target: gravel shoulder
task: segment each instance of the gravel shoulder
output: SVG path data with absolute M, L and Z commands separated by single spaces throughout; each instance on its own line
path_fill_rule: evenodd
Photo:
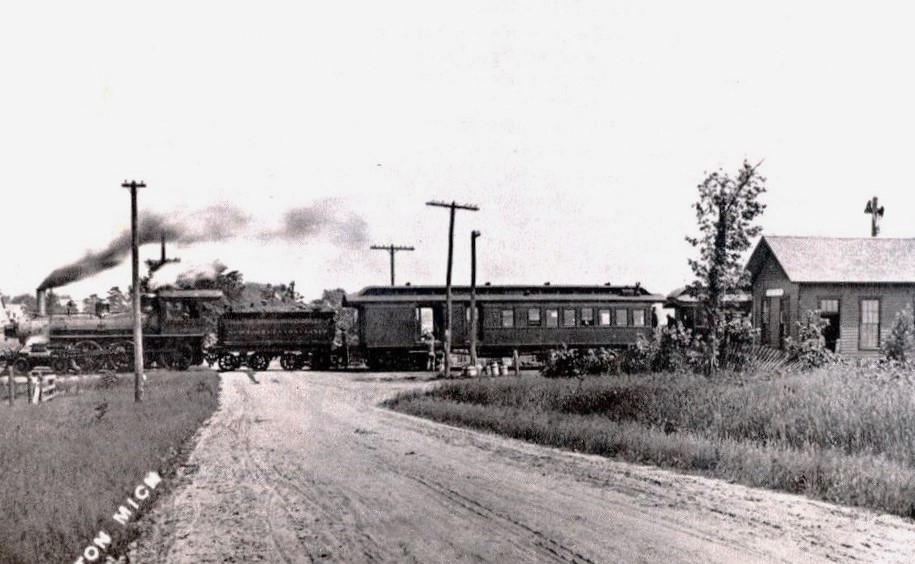
M 221 406 L 204 429 L 175 489 L 144 520 L 144 534 L 130 556 L 132 562 L 651 562 L 908 562 L 915 553 L 915 523 L 904 519 L 698 477 L 562 451 L 421 420 L 377 407 L 379 401 L 401 390 L 432 384 L 373 374 L 334 373 L 240 372 L 222 374 Z

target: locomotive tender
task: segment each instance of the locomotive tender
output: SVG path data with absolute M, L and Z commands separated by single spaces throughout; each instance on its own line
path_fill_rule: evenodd
M 217 360 L 221 370 L 234 370 L 245 364 L 253 370 L 266 370 L 272 359 L 279 357 L 282 368 L 286 370 L 299 370 L 307 364 L 310 368 L 322 370 L 330 367 L 336 328 L 334 311 L 308 311 L 236 312 L 225 313 L 220 319 L 217 344 L 206 352 Z
M 638 284 L 631 286 L 547 286 L 509 285 L 476 287 L 477 327 L 477 346 L 480 356 L 505 357 L 514 353 L 542 355 L 563 345 L 574 348 L 626 348 L 634 345 L 639 335 L 649 337 L 656 323 L 652 307 L 664 301 L 664 296 L 652 294 Z M 444 341 L 446 296 L 444 286 L 374 286 L 346 296 L 343 305 L 356 308 L 359 338 L 369 369 L 415 369 L 425 365 L 430 337 L 438 341 Z M 467 349 L 470 344 L 470 288 L 466 286 L 452 287 L 452 351 Z

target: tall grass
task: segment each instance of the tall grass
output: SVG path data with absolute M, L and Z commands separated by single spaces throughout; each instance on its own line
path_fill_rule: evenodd
M 539 443 L 717 476 L 751 485 L 781 489 L 844 504 L 865 506 L 915 518 L 915 381 L 910 373 L 843 366 L 835 366 L 809 373 L 749 381 L 724 378 L 711 381 L 703 377 L 662 375 L 606 377 L 559 381 L 536 378 L 483 380 L 444 383 L 426 394 L 405 394 L 388 402 L 392 408 L 446 422 L 475 427 Z
M 121 547 L 136 533 L 133 527 L 124 530 L 110 519 L 148 472 L 157 470 L 163 477 L 163 486 L 167 486 L 182 446 L 218 406 L 218 376 L 208 371 L 179 373 L 151 373 L 147 382 L 145 402 L 134 404 L 132 378 L 124 378 L 112 388 L 103 388 L 100 381 L 95 385 L 83 385 L 78 395 L 63 395 L 46 404 L 29 406 L 20 400 L 14 407 L 0 406 L 0 474 L 3 480 L 0 499 L 0 563 L 74 561 L 100 530 L 106 530 Z

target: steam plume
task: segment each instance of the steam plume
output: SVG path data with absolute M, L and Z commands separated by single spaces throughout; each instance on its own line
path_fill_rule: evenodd
M 327 235 L 334 243 L 348 247 L 362 247 L 367 240 L 366 222 L 356 214 L 341 208 L 342 202 L 326 198 L 313 205 L 289 209 L 284 214 L 280 225 L 276 227 L 259 224 L 241 209 L 230 205 L 215 205 L 182 217 L 177 214 L 166 215 L 150 212 L 141 214 L 139 224 L 139 245 L 158 242 L 163 233 L 167 241 L 184 245 L 221 241 L 239 237 L 253 237 L 266 240 L 278 238 L 288 241 L 303 242 L 321 235 Z M 103 250 L 88 253 L 79 260 L 54 270 L 45 279 L 37 289 L 47 289 L 62 286 L 88 277 L 118 265 L 129 256 L 131 247 L 130 231 L 128 230 L 114 238 Z
M 184 283 L 190 283 L 205 279 L 215 280 L 217 276 L 227 270 L 227 266 L 217 259 L 211 263 L 189 266 L 176 263 L 170 263 L 155 271 L 149 281 L 149 287 L 153 289 L 169 285 L 176 285 Z

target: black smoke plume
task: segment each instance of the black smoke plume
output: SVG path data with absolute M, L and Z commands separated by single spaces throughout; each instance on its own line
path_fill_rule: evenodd
M 278 239 L 303 242 L 321 235 L 327 235 L 334 243 L 348 247 L 362 247 L 367 240 L 366 222 L 356 214 L 341 208 L 340 201 L 322 200 L 311 206 L 288 209 L 277 227 L 259 225 L 245 212 L 232 205 L 215 205 L 182 217 L 178 214 L 165 215 L 151 212 L 141 214 L 139 222 L 139 245 L 158 242 L 163 235 L 168 242 L 186 245 L 197 243 L 222 241 L 240 237 L 252 237 L 264 240 Z M 47 276 L 38 288 L 40 290 L 58 287 L 83 279 L 118 265 L 128 258 L 131 248 L 131 236 L 129 229 L 116 237 L 102 250 L 88 253 L 77 261 L 56 269 Z

